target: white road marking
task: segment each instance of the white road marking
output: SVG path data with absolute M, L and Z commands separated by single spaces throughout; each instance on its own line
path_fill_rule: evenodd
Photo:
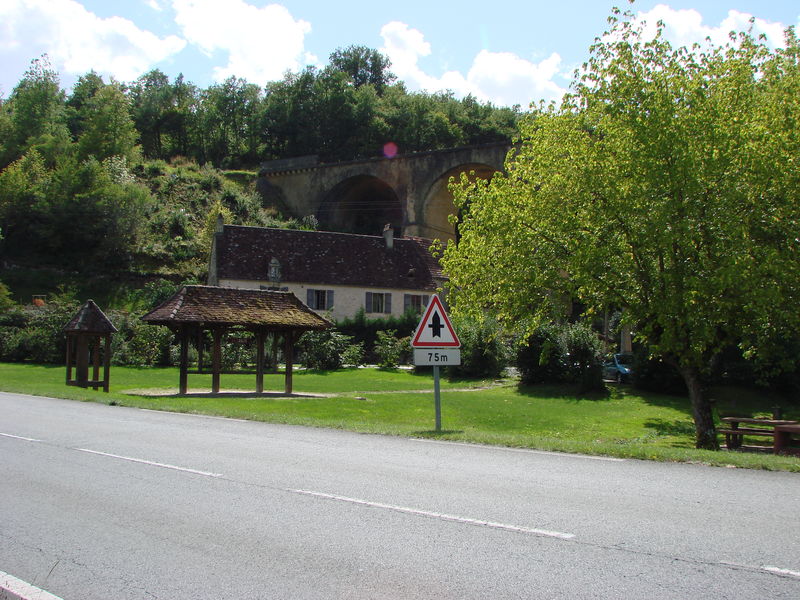
M 717 564 L 738 569 L 745 569 L 750 571 L 765 572 L 776 575 L 789 577 L 800 578 L 800 572 L 773 566 L 764 566 L 766 565 L 757 566 L 732 562 L 726 561 L 721 561 Z
M 760 569 L 768 572 L 780 575 L 785 575 L 793 577 L 800 578 L 800 572 L 781 568 L 772 566 L 765 566 Z
M 475 444 L 460 442 L 454 442 L 438 440 L 432 440 L 421 438 L 409 438 L 413 441 L 435 444 L 453 445 L 464 446 L 489 450 L 524 453 L 546 455 L 567 458 L 573 458 L 611 462 L 625 462 L 626 459 L 611 457 L 586 455 L 563 452 L 548 451 L 522 448 L 516 448 L 500 446 L 494 446 L 482 444 Z
M 22 600 L 62 600 L 62 599 L 46 591 L 32 585 L 7 573 L 0 571 L 0 589 L 10 594 L 9 598 L 18 598 Z M 6 598 L 6 594 L 0 594 L 0 597 Z
M 223 474 L 214 473 L 188 468 L 141 459 L 112 454 L 88 449 L 74 448 L 75 450 L 87 453 L 109 457 L 132 462 L 138 463 L 190 473 L 211 477 L 221 477 Z
M 4 433 L 0 433 L 0 436 L 31 442 L 41 442 L 41 440 L 26 437 L 20 436 Z
M 287 489 L 289 492 L 365 506 L 384 509 L 419 516 L 434 518 L 458 523 L 488 527 L 521 533 L 525 533 L 562 539 L 574 539 L 574 534 L 518 526 L 496 522 L 475 519 L 400 506 L 368 501 L 359 499 L 300 489 Z

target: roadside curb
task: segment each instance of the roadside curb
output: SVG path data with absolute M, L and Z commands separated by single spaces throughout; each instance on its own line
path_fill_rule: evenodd
M 62 599 L 48 592 L 21 580 L 7 573 L 0 571 L 0 600 L 62 600 Z

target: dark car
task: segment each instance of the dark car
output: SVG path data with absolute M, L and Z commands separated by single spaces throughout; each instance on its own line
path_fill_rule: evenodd
M 619 383 L 626 383 L 630 381 L 633 371 L 633 355 L 628 353 L 617 353 L 612 356 L 611 360 L 607 361 L 603 366 L 603 379 L 610 380 Z

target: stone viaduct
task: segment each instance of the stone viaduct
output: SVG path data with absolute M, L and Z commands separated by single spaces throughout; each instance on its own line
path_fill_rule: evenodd
M 456 234 L 447 217 L 456 212 L 448 186 L 448 179 L 472 172 L 478 177 L 490 178 L 493 173 L 504 168 L 504 161 L 511 145 L 499 143 L 401 155 L 391 158 L 378 158 L 336 163 L 318 163 L 316 156 L 265 162 L 259 174 L 258 189 L 267 202 L 296 218 L 315 216 L 321 229 L 375 235 L 380 235 L 385 224 L 390 223 L 398 234 L 451 240 Z

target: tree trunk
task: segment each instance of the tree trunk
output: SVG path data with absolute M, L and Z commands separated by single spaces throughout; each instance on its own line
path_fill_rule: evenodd
M 701 449 L 720 450 L 710 401 L 703 392 L 698 370 L 693 367 L 681 367 L 680 372 L 686 384 L 689 394 L 696 433 L 696 448 Z

